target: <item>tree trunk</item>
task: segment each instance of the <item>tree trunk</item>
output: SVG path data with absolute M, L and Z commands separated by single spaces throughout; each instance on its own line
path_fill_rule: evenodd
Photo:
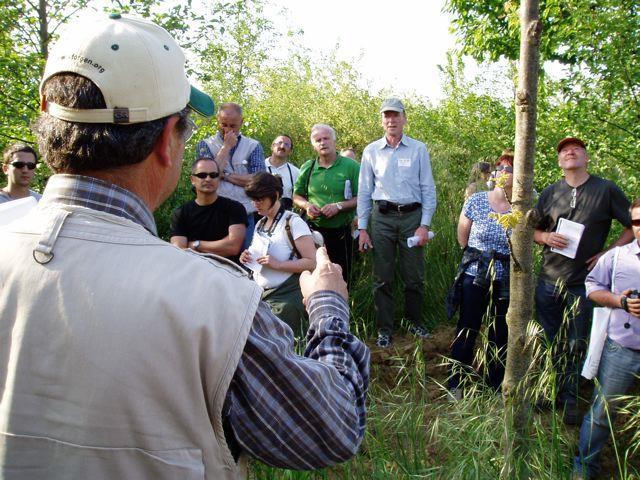
M 528 478 L 526 451 L 526 438 L 530 421 L 530 402 L 527 396 L 527 375 L 531 357 L 531 336 L 527 331 L 528 324 L 533 318 L 534 290 L 533 253 L 533 232 L 536 214 L 532 207 L 539 64 L 539 48 L 541 29 L 538 0 L 522 0 L 520 11 L 521 37 L 518 85 L 515 102 L 516 122 L 513 199 L 513 209 L 522 212 L 523 219 L 512 231 L 512 254 L 515 261 L 511 261 L 510 288 L 510 304 L 507 317 L 509 335 L 506 371 L 502 388 L 505 401 L 505 464 L 501 478 Z
M 38 14 L 39 20 L 39 36 L 40 52 L 45 61 L 48 57 L 48 44 L 49 40 L 47 10 L 47 4 L 46 0 L 39 0 Z

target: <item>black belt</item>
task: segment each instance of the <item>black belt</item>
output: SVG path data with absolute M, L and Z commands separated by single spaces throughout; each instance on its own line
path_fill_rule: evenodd
M 374 202 L 378 205 L 379 210 L 383 213 L 390 211 L 399 212 L 403 213 L 410 212 L 416 210 L 421 207 L 420 203 L 415 202 L 407 204 L 399 204 L 391 202 L 384 200 L 378 200 Z

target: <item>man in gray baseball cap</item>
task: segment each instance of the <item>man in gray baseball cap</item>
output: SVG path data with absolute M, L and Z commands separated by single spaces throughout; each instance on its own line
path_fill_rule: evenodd
M 346 284 L 321 248 L 316 271 L 301 276 L 301 288 L 310 313 L 311 342 L 305 358 L 293 354 L 293 333 L 260 302 L 261 289 L 239 268 L 224 259 L 179 249 L 158 238 L 152 212 L 172 193 L 180 176 L 185 144 L 193 132 L 190 111 L 213 115 L 213 100 L 188 84 L 182 50 L 165 30 L 150 22 L 114 15 L 72 22 L 51 51 L 40 89 L 43 114 L 34 126 L 41 154 L 53 172 L 40 203 L 27 216 L 0 229 L 0 478 L 33 479 L 203 478 L 212 480 L 245 478 L 248 455 L 280 467 L 310 470 L 342 461 L 355 454 L 363 437 L 368 376 L 368 349 L 349 333 Z
M 377 346 L 387 349 L 391 344 L 394 325 L 393 288 L 396 257 L 399 261 L 401 275 L 405 288 L 405 317 L 410 323 L 409 332 L 420 338 L 427 338 L 429 334 L 422 321 L 422 307 L 424 295 L 424 247 L 430 238 L 430 223 L 436 207 L 436 193 L 429 155 L 425 144 L 402 133 L 407 120 L 403 102 L 396 98 L 387 98 L 380 108 L 381 121 L 385 136 L 367 146 L 363 151 L 359 177 L 357 212 L 359 235 L 359 248 L 361 252 L 372 250 L 374 257 L 374 295 L 378 328 Z M 406 242 L 411 236 L 416 238 L 416 246 L 411 246 Z

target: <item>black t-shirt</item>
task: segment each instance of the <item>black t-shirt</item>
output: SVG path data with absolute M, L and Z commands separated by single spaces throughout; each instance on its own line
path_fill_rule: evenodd
M 537 228 L 549 232 L 555 231 L 560 217 L 582 224 L 585 226 L 577 251 L 575 260 L 560 254 L 552 252 L 549 246 L 544 245 L 540 279 L 553 284 L 560 278 L 569 286 L 583 285 L 588 272 L 586 261 L 603 249 L 611 227 L 612 219 L 617 219 L 624 227 L 630 227 L 629 201 L 621 190 L 613 182 L 591 175 L 587 181 L 576 189 L 576 199 L 575 208 L 570 208 L 573 188 L 563 179 L 549 186 L 542 191 L 536 207 L 541 218 Z
M 196 240 L 213 241 L 222 239 L 229 234 L 228 226 L 236 224 L 247 224 L 247 214 L 243 205 L 236 201 L 228 198 L 219 196 L 214 203 L 206 206 L 199 206 L 195 201 L 191 201 L 177 208 L 173 211 L 170 228 L 172 236 L 185 236 L 190 241 Z M 229 258 L 237 262 L 238 256 Z

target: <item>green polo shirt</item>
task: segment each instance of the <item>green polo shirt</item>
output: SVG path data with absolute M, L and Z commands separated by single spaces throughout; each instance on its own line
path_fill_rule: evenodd
M 345 201 L 345 186 L 349 180 L 352 198 L 357 196 L 359 169 L 359 164 L 352 159 L 338 155 L 336 160 L 329 168 L 321 167 L 317 161 L 309 160 L 301 167 L 295 186 L 294 193 L 302 196 L 320 208 L 327 204 Z M 349 224 L 355 216 L 355 209 L 347 212 L 343 211 L 331 218 L 321 217 L 310 222 L 322 228 L 337 228 Z M 313 163 L 313 172 L 309 171 Z M 307 182 L 309 187 L 307 192 Z

